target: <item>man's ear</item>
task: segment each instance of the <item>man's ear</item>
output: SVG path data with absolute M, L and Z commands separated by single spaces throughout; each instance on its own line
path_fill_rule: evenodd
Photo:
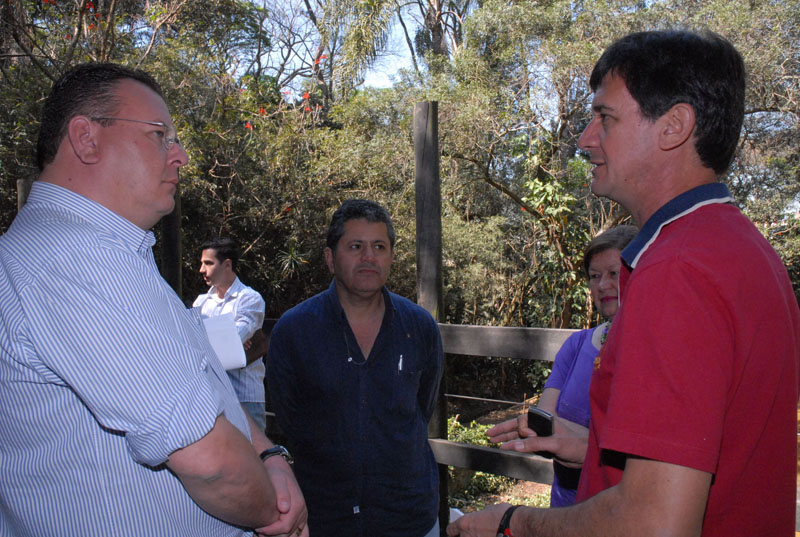
M 695 112 L 692 106 L 687 103 L 677 103 L 670 108 L 660 119 L 664 125 L 660 132 L 659 143 L 660 148 L 665 151 L 674 149 L 687 142 L 691 136 L 694 130 L 696 122 Z
M 88 117 L 80 115 L 74 117 L 69 121 L 67 135 L 70 144 L 74 153 L 81 162 L 85 164 L 96 164 L 99 160 L 98 133 L 99 133 L 100 125 L 91 121 Z
M 324 252 L 325 260 L 331 274 L 335 274 L 334 265 L 334 254 L 330 247 L 325 247 Z

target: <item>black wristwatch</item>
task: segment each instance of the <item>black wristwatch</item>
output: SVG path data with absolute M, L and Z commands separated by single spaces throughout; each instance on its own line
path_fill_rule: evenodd
M 264 461 L 269 458 L 276 455 L 280 455 L 289 465 L 293 464 L 294 460 L 288 450 L 284 446 L 276 445 L 273 447 L 265 450 L 261 452 L 259 456 L 262 461 Z
M 496 537 L 512 537 L 509 527 L 510 525 L 511 517 L 514 511 L 520 507 L 520 505 L 513 505 L 508 508 L 504 514 L 499 525 L 496 535 Z

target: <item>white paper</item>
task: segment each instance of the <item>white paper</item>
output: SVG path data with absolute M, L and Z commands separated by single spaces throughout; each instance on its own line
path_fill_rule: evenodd
M 225 370 L 230 370 L 245 367 L 246 363 L 246 358 L 243 346 L 234 322 L 234 315 L 230 313 L 217 316 L 205 318 L 203 320 L 210 343 Z

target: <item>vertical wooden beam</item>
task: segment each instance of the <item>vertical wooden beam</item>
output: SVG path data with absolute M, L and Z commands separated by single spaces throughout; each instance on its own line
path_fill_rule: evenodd
M 417 299 L 419 304 L 432 314 L 438 323 L 442 305 L 441 256 L 442 249 L 441 228 L 441 196 L 439 166 L 438 127 L 438 102 L 424 102 L 416 104 L 414 117 L 415 129 L 415 165 L 416 211 Z
M 182 257 L 180 235 L 181 201 L 180 191 L 178 190 L 175 197 L 175 206 L 172 212 L 164 217 L 160 222 L 161 229 L 160 252 L 160 271 L 163 277 L 170 285 L 179 297 L 183 300 L 182 291 L 182 274 L 181 261 Z
M 415 104 L 414 119 L 416 213 L 417 300 L 418 304 L 430 312 L 436 321 L 441 321 L 440 316 L 443 304 L 442 293 L 442 239 L 440 165 L 438 138 L 438 102 L 423 102 Z M 429 437 L 447 439 L 447 414 L 445 397 L 445 375 L 443 375 L 436 407 L 428 428 Z M 445 535 L 444 531 L 449 519 L 447 485 L 447 466 L 439 464 L 440 499 L 439 516 L 441 535 Z
M 17 179 L 17 211 L 19 212 L 25 204 L 31 189 L 32 182 L 26 179 Z

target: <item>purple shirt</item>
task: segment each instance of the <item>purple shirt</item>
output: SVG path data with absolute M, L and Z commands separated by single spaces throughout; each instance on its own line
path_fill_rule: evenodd
M 585 330 L 572 334 L 565 342 L 556 355 L 552 371 L 544 387 L 561 390 L 555 407 L 558 416 L 588 428 L 590 415 L 589 396 L 589 388 L 594 366 L 594 362 L 600 350 L 593 343 L 593 333 L 597 330 L 604 330 L 605 325 Z M 558 466 L 558 462 L 554 462 L 556 472 L 551 491 L 551 508 L 571 505 L 575 502 L 576 486 L 564 486 L 567 477 L 576 484 L 580 470 L 574 470 Z

